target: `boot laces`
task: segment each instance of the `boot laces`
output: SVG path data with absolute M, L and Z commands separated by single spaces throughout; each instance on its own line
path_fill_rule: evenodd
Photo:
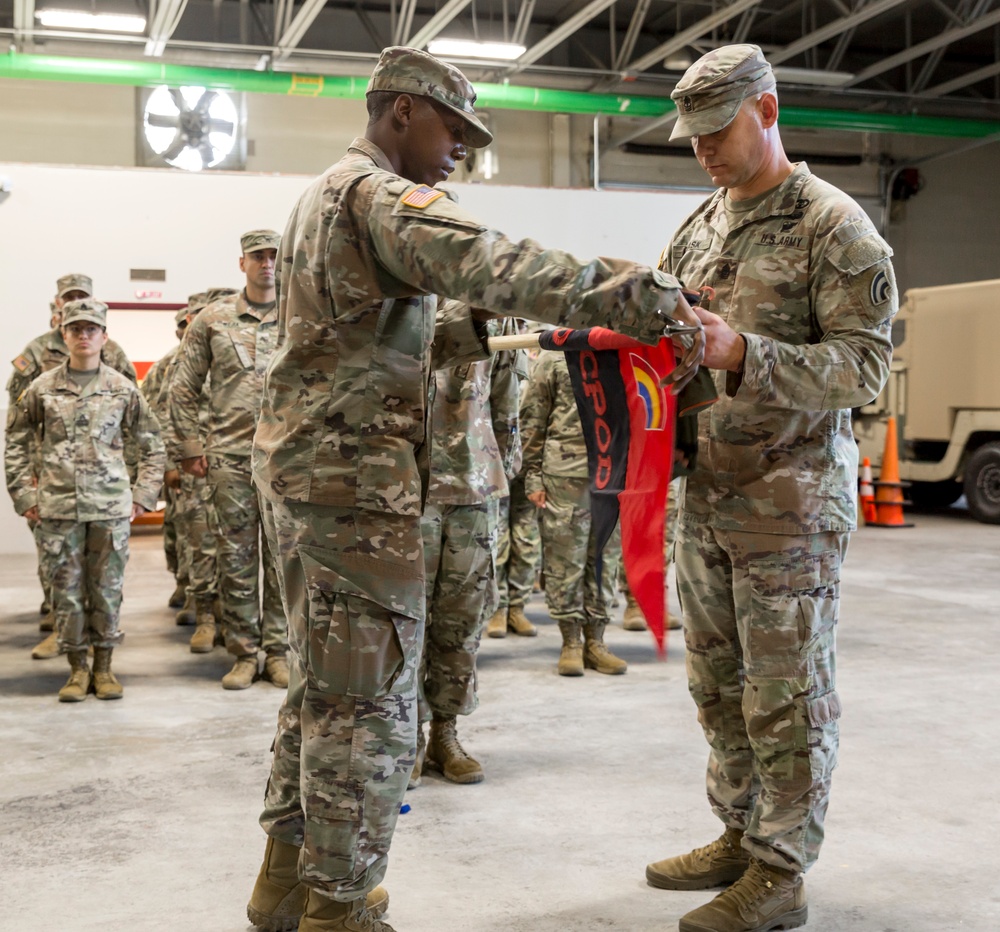
M 458 758 L 471 759 L 459 742 L 454 725 L 452 725 L 443 729 L 440 735 L 439 744 L 441 748 L 449 757 Z
M 740 910 L 753 910 L 762 900 L 775 891 L 776 886 L 769 878 L 761 861 L 751 857 L 749 866 L 741 878 L 719 896 L 719 899 L 727 899 L 733 901 Z
M 731 845 L 728 835 L 724 834 L 704 847 L 697 849 L 695 853 L 696 857 L 705 860 L 713 860 L 717 857 L 738 857 L 740 852 Z

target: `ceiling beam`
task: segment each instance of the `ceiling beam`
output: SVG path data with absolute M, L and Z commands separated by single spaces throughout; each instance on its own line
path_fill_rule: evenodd
M 949 94 L 954 91 L 994 76 L 1000 74 L 1000 62 L 992 64 L 927 89 L 920 95 L 924 97 L 939 97 Z
M 524 44 L 531 21 L 536 3 L 536 0 L 523 0 L 519 8 L 512 35 L 511 41 L 515 44 Z
M 15 45 L 19 48 L 28 40 L 34 28 L 34 20 L 35 4 L 34 0 L 14 0 L 13 18 L 14 38 Z
M 628 64 L 626 72 L 634 74 L 645 70 L 685 47 L 691 42 L 746 10 L 759 4 L 762 0 L 734 0 L 734 2 L 706 17 L 646 54 Z
M 167 42 L 177 28 L 187 4 L 187 0 L 162 0 L 155 4 L 155 9 L 151 14 L 147 40 L 144 50 L 145 55 L 153 57 L 162 56 Z
M 450 23 L 469 6 L 472 0 L 449 0 L 425 25 L 404 44 L 414 48 L 423 48 L 433 39 Z
M 513 67 L 504 70 L 504 74 L 511 75 L 520 71 L 544 56 L 593 19 L 616 2 L 616 0 L 592 0 L 588 4 L 560 26 L 553 30 L 541 41 L 527 50 L 516 62 Z
M 626 33 L 613 63 L 613 70 L 620 70 L 632 55 L 643 25 L 651 0 L 638 0 Z

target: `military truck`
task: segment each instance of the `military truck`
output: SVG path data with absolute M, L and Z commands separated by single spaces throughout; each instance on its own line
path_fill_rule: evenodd
M 906 493 L 917 505 L 949 506 L 965 495 L 970 513 L 982 523 L 1000 524 L 1000 279 L 907 290 L 893 328 L 894 358 L 886 387 L 874 403 L 855 411 L 854 429 L 862 455 L 870 458 L 877 478 L 883 455 L 887 418 L 896 417 L 901 479 L 913 483 Z

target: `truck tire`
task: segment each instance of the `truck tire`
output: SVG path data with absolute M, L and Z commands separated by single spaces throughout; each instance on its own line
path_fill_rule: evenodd
M 950 506 L 956 502 L 963 493 L 962 483 L 952 480 L 937 482 L 913 482 L 911 487 L 905 491 L 917 506 L 928 508 L 942 508 Z
M 984 523 L 1000 524 L 1000 443 L 992 442 L 979 447 L 970 457 L 965 468 L 964 488 L 969 510 L 973 517 Z

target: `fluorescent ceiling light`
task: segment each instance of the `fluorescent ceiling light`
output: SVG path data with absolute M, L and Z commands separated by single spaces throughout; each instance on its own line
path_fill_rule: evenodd
M 142 33 L 146 27 L 146 19 L 140 16 L 112 14 L 67 10 L 44 9 L 36 11 L 35 16 L 43 26 L 53 28 L 84 29 L 117 32 Z
M 776 66 L 773 70 L 776 80 L 783 83 L 815 85 L 816 86 L 840 87 L 854 79 L 855 75 L 851 73 L 838 71 L 827 71 L 811 69 L 780 66 Z
M 468 58 L 479 58 L 496 60 L 511 61 L 518 59 L 526 52 L 526 46 L 502 42 L 482 42 L 471 40 L 439 38 L 431 41 L 428 46 L 428 50 L 431 54 L 445 57 Z

